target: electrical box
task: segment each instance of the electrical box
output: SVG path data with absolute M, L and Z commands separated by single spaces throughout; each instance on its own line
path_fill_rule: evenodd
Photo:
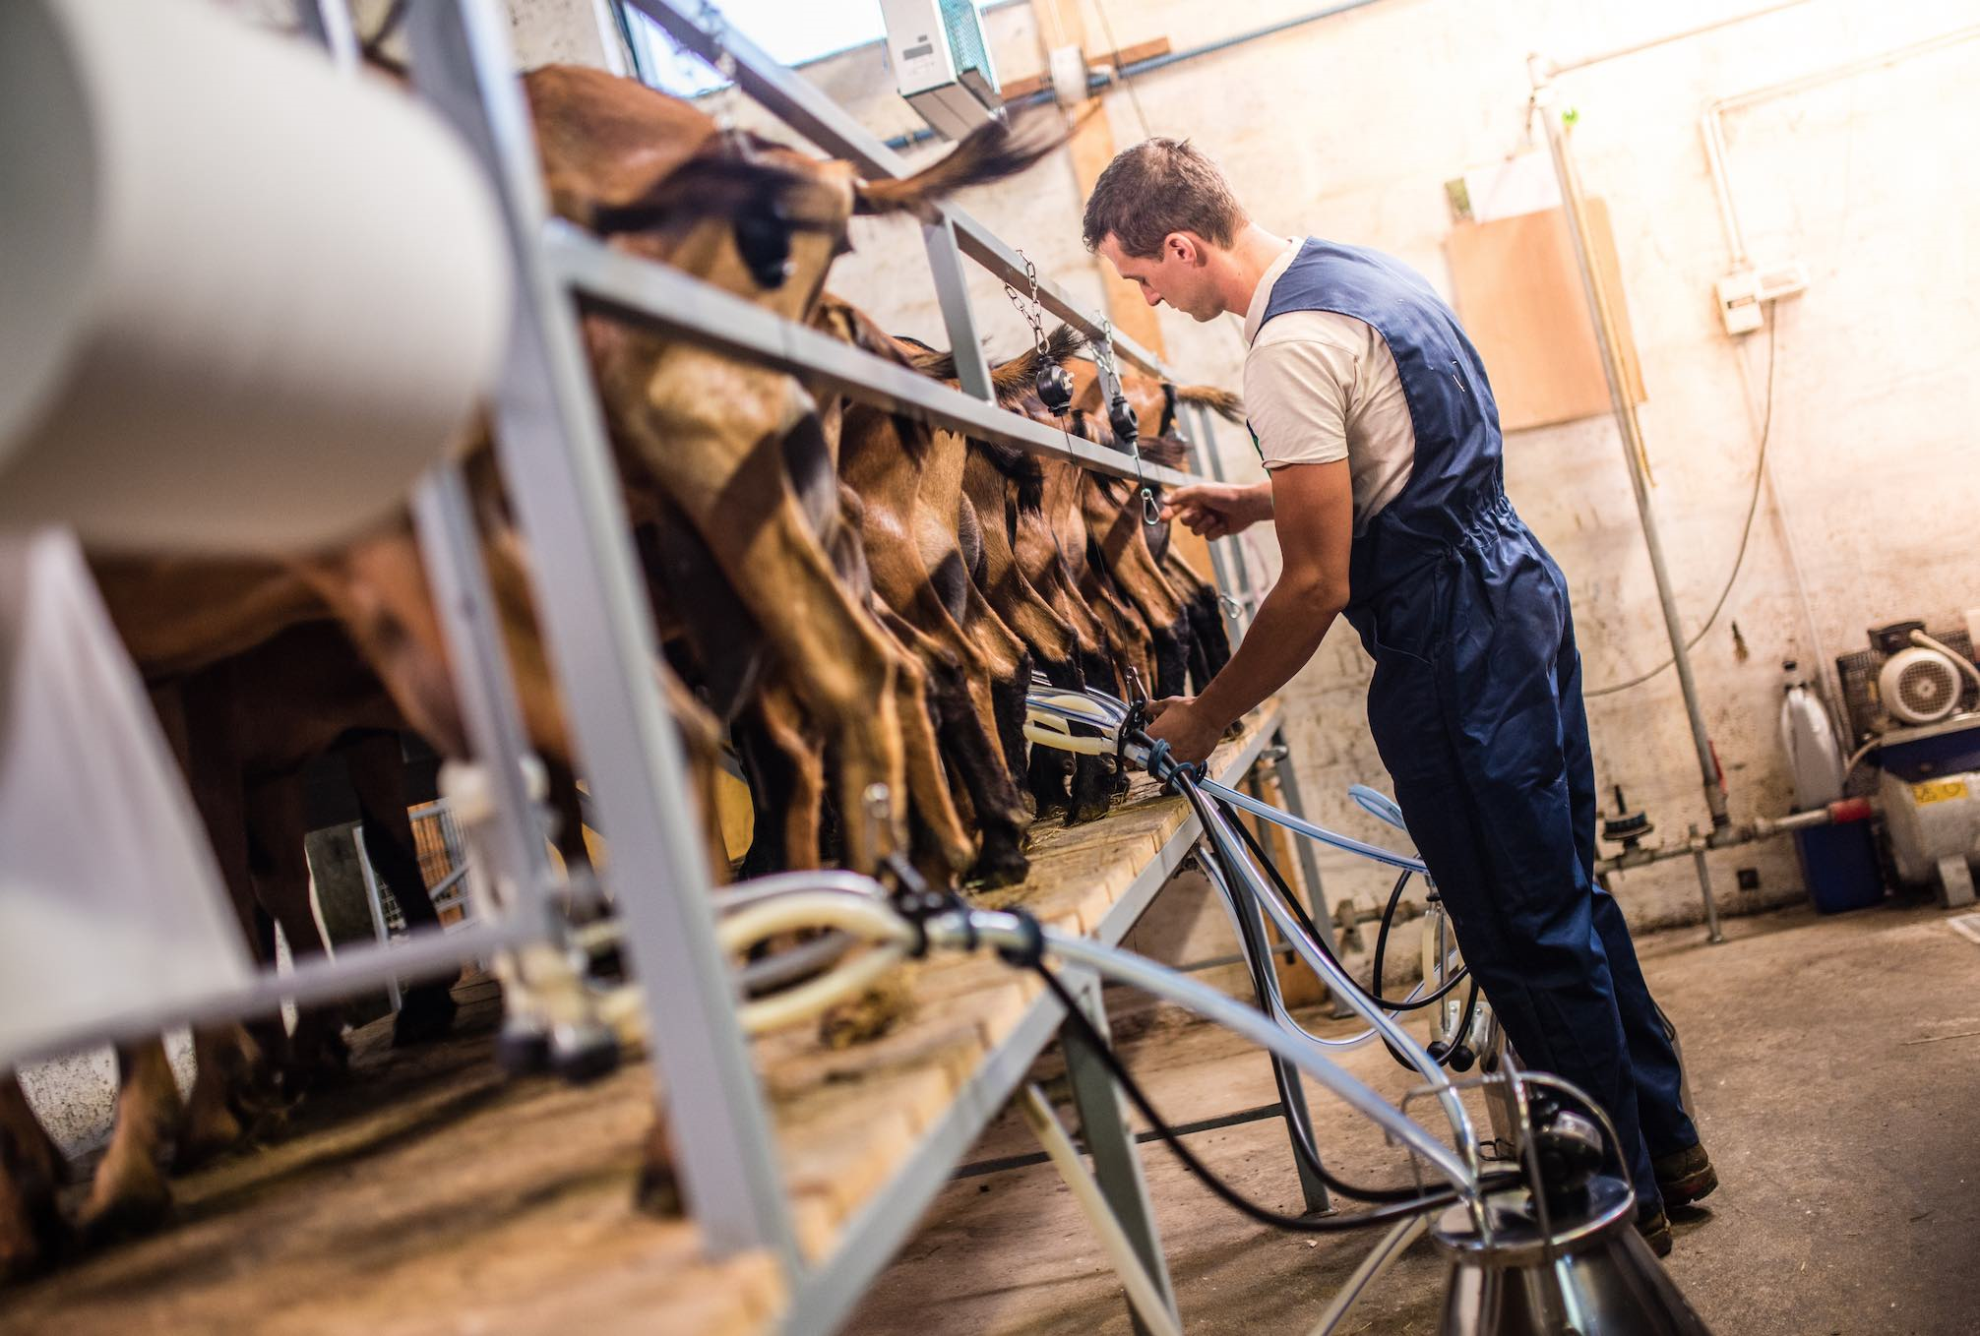
M 1716 288 L 1720 311 L 1728 333 L 1735 336 L 1759 330 L 1764 322 L 1762 307 L 1768 303 L 1799 295 L 1807 289 L 1809 279 L 1805 268 L 1799 261 L 1788 261 L 1774 265 L 1740 270 L 1721 278 Z
M 897 89 L 938 134 L 953 141 L 1003 115 L 1001 95 L 990 56 L 978 0 L 881 0 L 889 54 L 896 76 Z

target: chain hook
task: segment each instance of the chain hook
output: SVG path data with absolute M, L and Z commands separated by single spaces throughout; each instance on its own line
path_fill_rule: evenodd
M 1110 424 L 1117 442 L 1124 445 L 1133 462 L 1141 501 L 1144 525 L 1152 527 L 1161 521 L 1161 508 L 1146 477 L 1138 444 L 1138 423 L 1125 395 L 1113 346 L 1114 333 L 1110 318 L 1103 316 L 1101 322 L 1101 340 L 1094 348 L 1094 358 L 1108 392 Z
M 1016 252 L 1023 261 L 1030 292 L 1029 303 L 1009 281 L 1004 284 L 1005 291 L 1015 308 L 1030 327 L 1039 364 L 1034 380 L 1034 388 L 1047 409 L 1060 419 L 1063 434 L 1065 417 L 1074 397 L 1074 388 L 1069 374 L 1052 356 L 1043 328 L 1042 306 L 1038 296 L 1038 279 L 1035 265 L 1020 247 Z
M 719 134 L 726 138 L 736 131 L 734 107 L 739 88 L 738 62 L 726 43 L 728 28 L 724 16 L 712 0 L 701 0 L 698 16 L 698 23 L 716 51 L 711 63 L 723 82 L 710 99 L 710 113 Z

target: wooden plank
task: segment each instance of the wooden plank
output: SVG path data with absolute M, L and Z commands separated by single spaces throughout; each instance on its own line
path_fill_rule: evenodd
M 1086 57 L 1089 67 L 1109 66 L 1116 69 L 1167 54 L 1173 49 L 1169 37 L 1159 37 L 1100 55 Z M 1042 71 L 1035 74 L 1020 77 L 1004 82 L 1000 88 L 1001 97 L 1007 102 L 1023 98 L 1050 87 L 1049 72 Z
M 548 1079 L 505 1081 L 490 1060 L 491 1035 L 458 1033 L 443 1044 L 402 1051 L 382 1045 L 388 1022 L 356 1036 L 352 1086 L 312 1097 L 273 1142 L 249 1154 L 226 1157 L 173 1181 L 178 1220 L 166 1230 L 87 1257 L 0 1300 L 0 1327 L 11 1336 L 120 1336 L 135 1332 L 253 1332 L 279 1336 L 497 1331 L 521 1336 L 672 1331 L 750 1336 L 772 1326 L 788 1303 L 779 1268 L 767 1253 L 712 1263 L 694 1225 L 642 1216 L 632 1202 L 640 1145 L 652 1114 L 651 1075 L 637 1064 L 581 1089 Z
M 1169 37 L 1163 36 L 1123 47 L 1102 55 L 1089 57 L 1089 64 L 1113 66 L 1116 70 L 1170 53 L 1173 48 Z
M 908 965 L 907 985 L 916 1009 L 895 1033 L 848 1050 L 826 1051 L 809 1026 L 761 1037 L 754 1047 L 771 1096 L 802 1249 L 812 1259 L 830 1254 L 839 1231 L 912 1155 L 918 1138 L 945 1113 L 958 1092 L 1021 1019 L 1042 986 L 1033 974 L 1016 971 L 987 955 L 939 955 Z M 1187 805 L 1137 774 L 1124 802 L 1100 820 L 1070 827 L 1050 821 L 1033 828 L 1030 873 L 1019 886 L 971 896 L 982 908 L 1023 908 L 1051 926 L 1090 935 L 1188 815 Z
M 7 1296 L 6 1332 L 117 1336 L 133 1331 L 252 1330 L 278 1336 L 321 1336 L 357 1330 L 378 1336 L 487 1329 L 533 1336 L 670 1331 L 752 1336 L 774 1326 L 789 1302 L 778 1267 L 767 1254 L 710 1262 L 692 1223 L 648 1219 L 632 1205 L 639 1153 L 652 1114 L 651 1074 L 640 1062 L 582 1088 L 547 1079 L 507 1081 L 492 1066 L 488 1030 L 415 1051 L 390 1049 L 383 1021 L 355 1036 L 356 1084 L 303 1105 L 281 1139 L 251 1155 L 225 1158 L 173 1184 L 182 1219 L 176 1228 L 98 1255 Z M 983 954 L 940 954 L 906 967 L 917 1009 L 894 1034 L 850 1050 L 825 1050 L 810 1026 L 765 1036 L 754 1046 L 772 1101 L 801 1249 L 813 1260 L 829 1255 L 852 1218 L 886 1186 L 1040 994 L 1038 979 Z M 1073 828 L 1041 824 L 1032 876 L 998 897 L 1072 930 L 1092 931 L 1187 814 L 1143 775 L 1106 819 Z M 492 998 L 464 1009 L 462 1026 L 495 1020 Z M 491 990 L 486 975 L 473 975 L 455 991 L 464 998 Z
M 1611 404 L 1592 321 L 1563 210 L 1553 209 L 1480 223 L 1462 222 L 1454 227 L 1447 243 L 1458 312 L 1487 369 L 1504 431 L 1513 431 L 1587 418 L 1610 412 Z M 1606 202 L 1593 197 L 1588 201 L 1594 260 L 1608 290 L 1615 294 L 1620 333 L 1620 352 L 1630 390 L 1638 403 L 1646 398 L 1631 329 Z

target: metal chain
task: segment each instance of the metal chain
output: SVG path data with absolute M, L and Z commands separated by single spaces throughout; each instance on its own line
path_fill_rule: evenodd
M 1101 321 L 1102 341 L 1093 349 L 1096 364 L 1106 372 L 1109 379 L 1114 385 L 1119 386 L 1119 373 L 1113 350 L 1113 331 L 1110 317 L 1103 316 Z
M 1111 386 L 1111 394 L 1121 396 L 1124 403 L 1124 392 L 1113 348 L 1113 330 L 1110 317 L 1103 316 L 1101 322 L 1102 341 L 1093 349 L 1096 365 L 1104 374 L 1104 381 Z M 1161 518 L 1161 507 L 1145 477 L 1142 458 L 1137 439 L 1129 442 L 1129 452 L 1133 460 L 1142 505 L 1144 525 L 1153 526 L 1159 523 Z
M 737 60 L 726 44 L 728 26 L 724 16 L 712 0 L 701 0 L 698 18 L 699 25 L 715 49 L 715 55 L 711 63 L 726 86 L 717 89 L 710 99 L 712 117 L 719 133 L 726 136 L 735 129 L 734 109 L 739 85 Z
M 1020 247 L 1016 252 L 1024 261 L 1030 289 L 1029 303 L 1008 280 L 1004 285 L 1004 292 L 1020 315 L 1028 324 L 1033 334 L 1035 349 L 1041 357 L 1049 355 L 1049 347 L 1043 331 L 1042 307 L 1039 298 L 1036 266 Z

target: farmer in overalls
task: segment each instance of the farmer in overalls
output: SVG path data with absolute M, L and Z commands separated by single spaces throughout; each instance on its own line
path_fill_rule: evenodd
M 1246 322 L 1245 396 L 1253 438 L 1269 477 L 1258 486 L 1196 485 L 1170 493 L 1166 510 L 1209 539 L 1272 520 L 1284 567 L 1230 664 L 1198 695 L 1157 702 L 1149 731 L 1185 762 L 1207 758 L 1226 727 L 1280 688 L 1310 659 L 1337 614 L 1344 614 L 1375 661 L 1368 720 L 1413 839 L 1438 888 L 1468 962 L 1523 1062 L 1580 1084 L 1606 1107 L 1622 1135 L 1639 1204 L 1638 1226 L 1661 1255 L 1671 1247 L 1665 1208 L 1703 1198 L 1718 1181 L 1680 1097 L 1680 1064 L 1641 973 L 1622 911 L 1594 879 L 1596 794 L 1566 579 L 1504 495 L 1497 407 L 1478 357 L 1451 310 L 1422 277 L 1388 255 L 1316 239 L 1284 239 L 1251 222 L 1214 164 L 1187 143 L 1155 138 L 1118 155 L 1098 180 L 1084 212 L 1084 240 L 1154 304 L 1165 302 L 1201 322 L 1234 312 Z

